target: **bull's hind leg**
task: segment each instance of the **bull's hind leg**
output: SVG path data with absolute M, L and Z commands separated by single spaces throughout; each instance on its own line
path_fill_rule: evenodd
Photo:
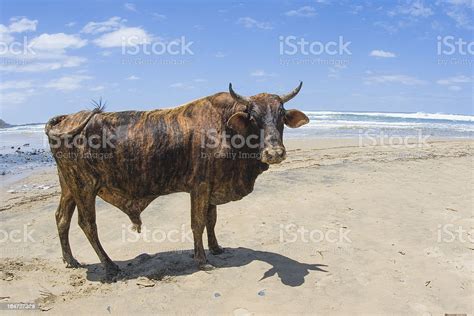
M 78 219 L 79 225 L 84 232 L 90 243 L 97 254 L 101 262 L 104 266 L 106 271 L 106 279 L 111 279 L 118 274 L 119 270 L 118 266 L 111 260 L 103 248 L 99 240 L 97 229 L 96 221 L 95 200 L 95 194 L 89 196 L 85 198 L 76 200 L 78 209 Z
M 56 219 L 57 227 L 62 250 L 63 259 L 67 265 L 68 268 L 76 268 L 80 266 L 77 260 L 73 257 L 69 242 L 69 230 L 71 221 L 76 205 L 72 195 L 67 187 L 62 186 L 60 202 L 55 215 Z
M 217 209 L 216 205 L 213 205 L 209 204 L 208 209 L 206 225 L 206 229 L 208 238 L 208 245 L 209 249 L 212 254 L 217 255 L 223 253 L 223 248 L 220 247 L 217 241 L 214 228 L 215 228 L 216 223 L 217 219 Z

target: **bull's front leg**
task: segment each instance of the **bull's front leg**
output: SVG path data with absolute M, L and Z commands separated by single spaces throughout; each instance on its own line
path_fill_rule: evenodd
M 208 244 L 210 252 L 214 255 L 218 255 L 222 253 L 223 253 L 224 250 L 219 245 L 216 238 L 215 231 L 215 227 L 217 219 L 217 206 L 215 205 L 209 204 L 207 217 L 206 228 L 208 239 Z
M 202 237 L 207 221 L 208 210 L 209 202 L 209 193 L 206 185 L 201 185 L 191 192 L 191 227 L 193 232 L 194 244 L 194 260 L 198 265 L 200 269 L 205 270 L 211 269 L 213 268 L 207 261 L 203 245 Z

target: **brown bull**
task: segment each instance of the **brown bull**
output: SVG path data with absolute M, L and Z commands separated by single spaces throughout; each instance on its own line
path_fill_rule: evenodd
M 68 235 L 72 215 L 77 205 L 79 224 L 101 261 L 105 266 L 107 279 L 115 276 L 119 271 L 118 266 L 109 258 L 99 241 L 96 223 L 95 200 L 97 195 L 127 214 L 139 232 L 141 225 L 140 214 L 156 197 L 176 192 L 188 192 L 191 196 L 191 224 L 194 240 L 194 257 L 200 268 L 209 268 L 201 238 L 205 227 L 207 231 L 209 249 L 213 255 L 223 252 L 217 241 L 214 230 L 217 216 L 216 205 L 238 200 L 251 193 L 257 176 L 267 169 L 269 164 L 278 163 L 285 159 L 286 152 L 282 140 L 284 124 L 295 129 L 309 121 L 305 114 L 296 110 L 285 110 L 283 104 L 293 98 L 301 88 L 301 84 L 289 94 L 281 96 L 263 93 L 247 98 L 236 94 L 229 85 L 229 93 L 220 93 L 199 99 L 172 109 L 147 111 L 103 112 L 101 108 L 55 117 L 48 122 L 45 129 L 57 165 L 61 189 L 60 203 L 56 213 L 56 219 L 64 260 L 69 268 L 80 266 L 71 253 Z

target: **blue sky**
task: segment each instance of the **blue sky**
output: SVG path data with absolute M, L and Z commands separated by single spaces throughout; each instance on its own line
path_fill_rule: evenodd
M 1 118 L 12 123 L 43 122 L 52 116 L 91 108 L 90 100 L 102 97 L 107 100 L 109 111 L 132 109 L 146 110 L 173 106 L 227 89 L 229 81 L 240 94 L 249 95 L 261 92 L 284 93 L 291 90 L 303 79 L 304 85 L 300 95 L 286 106 L 307 110 L 413 112 L 473 114 L 473 16 L 474 4 L 472 0 L 337 1 L 323 0 L 301 1 L 129 1 L 18 1 L 1 1 L 0 22 L 0 86 Z M 305 48 L 297 43 L 306 42 Z

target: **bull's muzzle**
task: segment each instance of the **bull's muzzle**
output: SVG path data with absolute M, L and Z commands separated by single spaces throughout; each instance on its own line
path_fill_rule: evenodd
M 274 164 L 281 163 L 286 157 L 286 151 L 284 147 L 280 146 L 276 146 L 274 147 L 267 147 L 263 149 L 261 156 L 261 161 L 264 163 L 270 164 Z

